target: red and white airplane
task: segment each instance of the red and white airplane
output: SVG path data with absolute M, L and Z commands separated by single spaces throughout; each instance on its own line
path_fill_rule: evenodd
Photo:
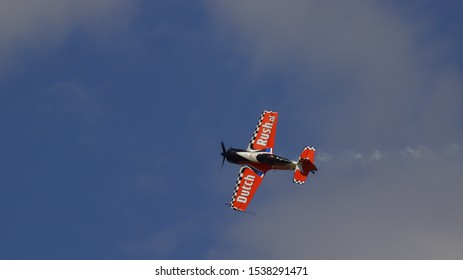
M 246 150 L 231 148 L 226 150 L 223 142 L 221 143 L 223 160 L 222 167 L 226 158 L 228 162 L 241 165 L 240 172 L 237 181 L 236 186 L 230 206 L 233 209 L 239 211 L 245 211 L 252 199 L 267 171 L 274 169 L 277 170 L 294 170 L 293 182 L 299 184 L 303 184 L 310 172 L 314 173 L 318 169 L 314 164 L 315 152 L 315 148 L 311 147 L 305 147 L 302 152 L 297 162 L 273 154 L 274 143 L 278 118 L 278 112 L 264 111 L 260 118 L 249 145 Z

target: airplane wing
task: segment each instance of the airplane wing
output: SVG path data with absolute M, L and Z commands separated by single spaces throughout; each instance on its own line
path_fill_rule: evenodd
M 261 116 L 254 132 L 253 136 L 247 149 L 249 151 L 265 150 L 268 152 L 273 153 L 274 142 L 276 133 L 276 129 L 278 118 L 278 113 L 270 111 L 264 111 Z
M 258 170 L 247 165 L 242 165 L 237 181 L 236 186 L 230 206 L 232 209 L 240 211 L 245 211 L 247 207 L 252 199 L 263 178 L 265 173 Z

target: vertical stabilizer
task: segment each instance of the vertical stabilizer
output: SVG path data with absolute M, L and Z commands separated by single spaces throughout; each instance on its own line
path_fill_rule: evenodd
M 315 154 L 315 148 L 311 147 L 305 147 L 301 153 L 294 172 L 293 182 L 299 184 L 303 184 L 306 180 L 307 177 L 309 173 L 310 172 L 314 173 L 317 169 L 315 165 L 314 166 Z

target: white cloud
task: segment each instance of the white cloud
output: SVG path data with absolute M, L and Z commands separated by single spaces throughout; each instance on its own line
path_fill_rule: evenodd
M 232 37 L 236 45 L 251 61 L 255 71 L 262 73 L 277 72 L 291 84 L 282 99 L 282 103 L 304 116 L 308 110 L 321 121 L 311 124 L 311 128 L 324 133 L 324 144 L 338 145 L 340 135 L 344 144 L 354 147 L 397 144 L 402 145 L 424 139 L 428 142 L 438 142 L 450 137 L 462 137 L 457 120 L 461 115 L 463 80 L 461 72 L 445 59 L 450 55 L 438 47 L 445 39 L 441 37 L 437 40 L 424 40 L 428 26 L 421 25 L 423 15 L 415 23 L 411 17 L 406 18 L 392 6 L 381 1 L 357 1 L 353 3 L 342 1 L 294 1 L 290 3 L 279 1 L 239 1 L 206 1 L 212 13 L 220 24 L 222 33 Z
M 450 154 L 454 154 L 455 155 L 460 154 L 463 150 L 463 148 L 457 143 L 452 143 L 452 144 L 447 147 L 446 147 L 444 151 Z
M 134 10 L 134 3 L 120 0 L 85 0 L 81 1 L 63 0 L 37 0 L 35 1 L 23 0 L 0 1 L 0 43 L 2 47 L 0 50 L 0 62 L 5 68 L 5 64 L 16 62 L 14 57 L 24 50 L 41 49 L 45 47 L 55 46 L 64 40 L 69 33 L 78 28 L 85 30 L 91 34 L 95 34 L 94 39 L 101 38 L 107 34 L 125 27 Z
M 460 217 L 463 207 L 459 201 L 463 193 L 459 183 L 463 178 L 460 170 L 463 166 L 451 164 L 442 156 L 430 161 L 403 161 L 401 157 L 388 157 L 381 160 L 381 169 L 374 165 L 334 165 L 319 171 L 301 188 L 294 188 L 290 183 L 284 184 L 270 180 L 264 181 L 266 190 L 272 189 L 271 196 L 259 190 L 260 198 L 253 201 L 252 208 L 257 214 L 254 219 L 242 219 L 226 226 L 223 232 L 222 243 L 213 250 L 216 258 L 227 258 L 334 259 L 408 259 L 461 258 L 463 250 L 463 226 L 460 222 Z
M 463 149 L 458 143 L 453 143 L 449 145 L 430 147 L 432 148 L 423 145 L 419 145 L 414 147 L 407 147 L 394 151 L 389 152 L 387 153 L 393 157 L 400 157 L 404 159 L 421 159 L 425 158 L 429 159 L 439 155 L 448 158 L 457 158 L 462 153 Z M 381 152 L 377 149 L 375 149 L 371 152 L 364 152 L 371 155 L 369 157 L 365 157 L 361 152 L 350 150 L 344 150 L 340 152 L 333 152 L 317 151 L 316 158 L 316 162 L 325 165 L 342 164 L 346 165 L 351 164 L 374 162 L 380 161 L 385 159 L 386 153 Z
M 371 160 L 376 161 L 381 160 L 381 158 L 385 155 L 383 154 L 382 154 L 378 151 L 380 150 L 374 150 L 370 157 Z
M 409 12 L 408 18 L 383 1 L 248 1 L 206 1 L 223 34 L 232 34 L 232 41 L 249 59 L 254 71 L 264 74 L 276 71 L 288 85 L 288 89 L 281 97 L 283 103 L 303 117 L 309 112 L 317 118 L 306 131 L 317 131 L 318 138 L 327 148 L 350 147 L 348 151 L 322 154 L 318 159 L 327 163 L 309 181 L 305 188 L 281 188 L 281 183 L 265 179 L 266 188 L 274 188 L 273 197 L 252 202 L 257 215 L 255 219 L 234 222 L 225 229 L 222 243 L 214 251 L 217 256 L 243 258 L 433 258 L 463 258 L 463 228 L 459 214 L 463 212 L 463 207 L 458 198 L 463 196 L 461 167 L 463 162 L 450 160 L 450 153 L 441 153 L 449 143 L 459 142 L 463 135 L 461 128 L 463 92 L 463 74 L 446 57 L 451 56 L 435 46 L 453 38 L 431 38 L 421 20 L 415 20 Z M 447 150 L 458 151 L 458 145 Z
M 364 158 L 362 154 L 357 152 L 353 154 L 352 157 L 355 161 L 356 160 L 363 159 Z
M 421 145 L 419 146 L 414 148 L 408 147 L 404 149 L 400 152 L 402 156 L 407 157 L 417 158 L 424 157 L 428 157 L 431 155 L 431 151 L 426 147 Z
M 333 160 L 333 158 L 330 154 L 323 151 L 317 151 L 316 154 L 316 160 L 317 164 L 319 162 L 324 163 L 329 162 Z

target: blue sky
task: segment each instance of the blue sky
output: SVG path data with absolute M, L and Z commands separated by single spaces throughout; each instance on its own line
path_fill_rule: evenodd
M 463 257 L 462 195 L 463 140 L 461 104 L 463 87 L 461 17 L 462 5 L 455 2 L 423 1 L 292 2 L 266 1 L 140 1 L 103 0 L 83 1 L 43 0 L 31 2 L 23 0 L 0 3 L 0 213 L 0 259 L 251 259 L 255 258 L 350 259 L 450 259 Z M 305 145 L 317 146 L 317 161 L 320 171 L 302 187 L 292 184 L 290 172 L 268 173 L 250 207 L 257 215 L 241 215 L 223 205 L 230 201 L 239 166 L 227 165 L 221 170 L 220 141 L 237 148 L 246 148 L 261 112 L 264 108 L 280 112 L 275 153 L 295 159 Z

